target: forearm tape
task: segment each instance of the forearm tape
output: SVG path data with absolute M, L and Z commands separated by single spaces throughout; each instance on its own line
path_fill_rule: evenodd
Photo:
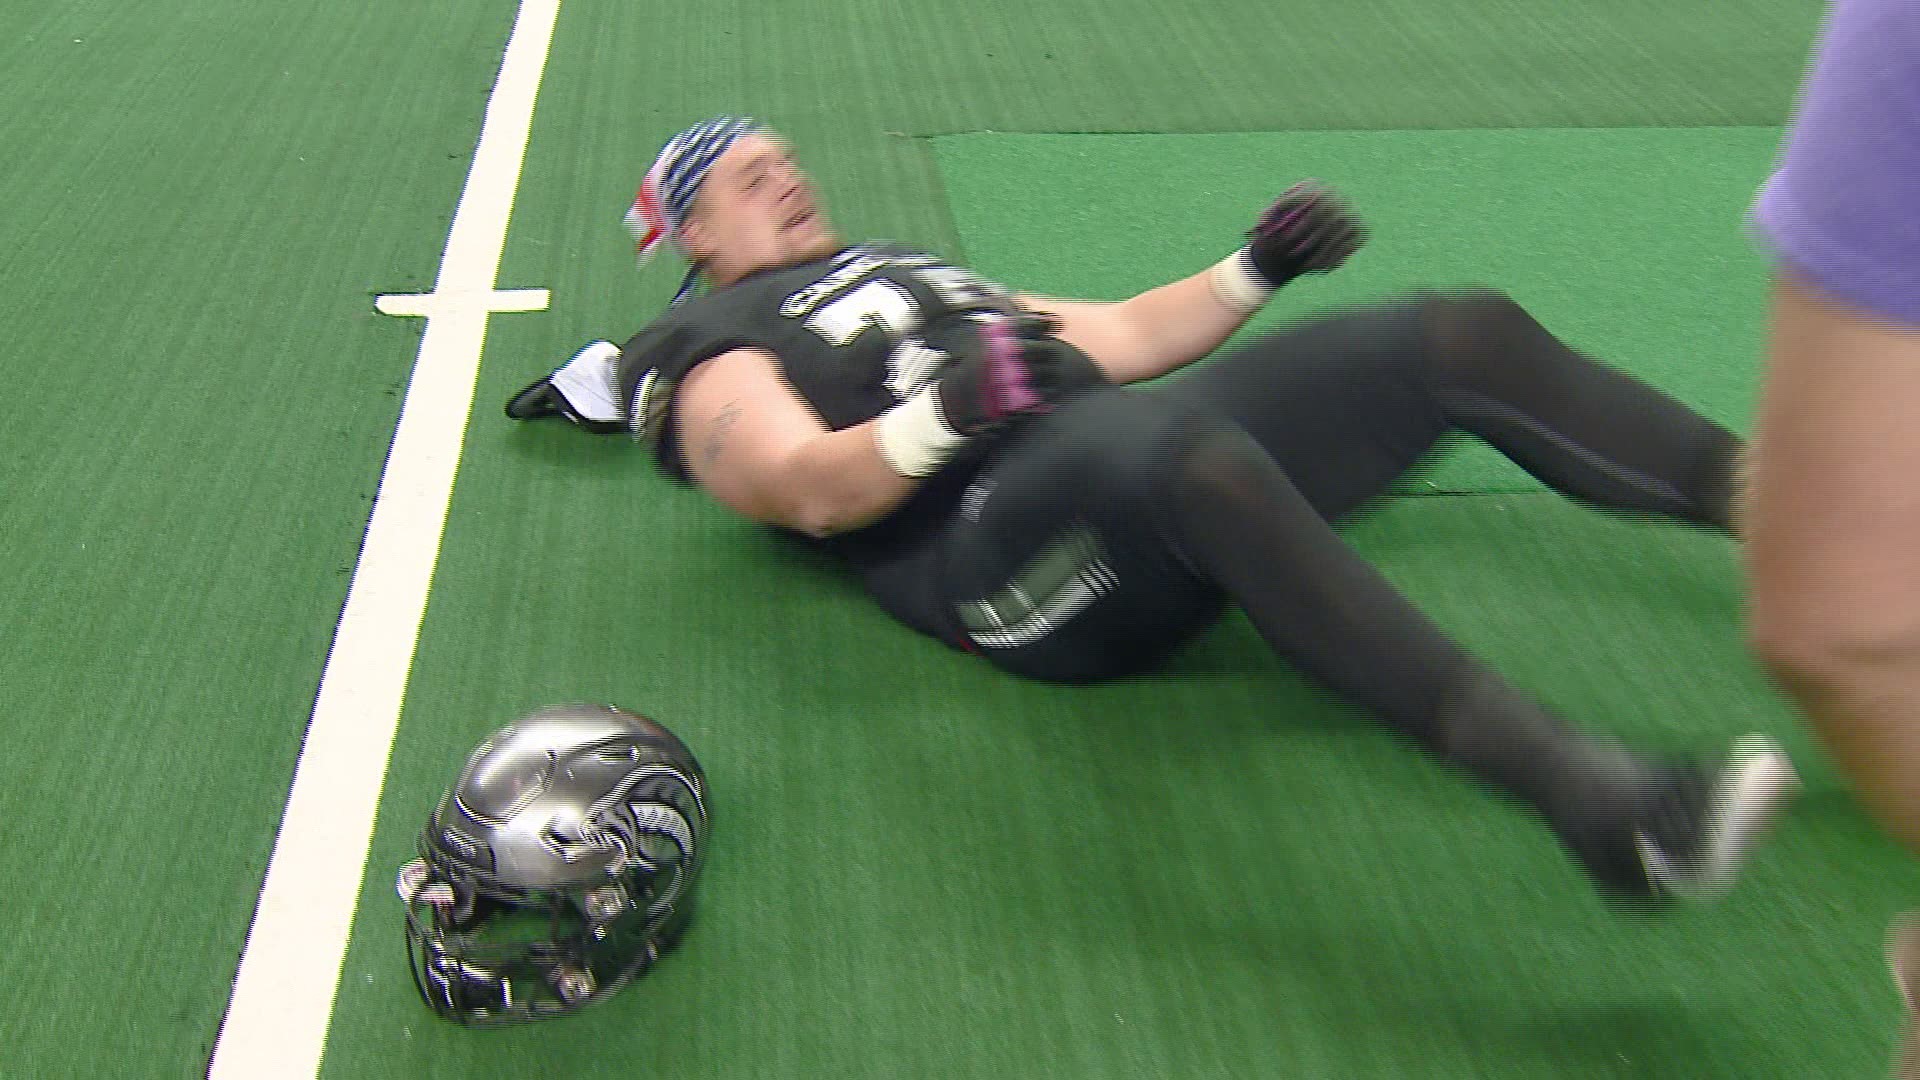
M 1253 266 L 1249 249 L 1242 247 L 1209 269 L 1209 281 L 1213 295 L 1225 306 L 1241 315 L 1250 315 L 1264 306 L 1276 289 Z
M 875 422 L 874 437 L 879 452 L 890 468 L 902 476 L 912 478 L 925 477 L 939 470 L 968 439 L 950 426 L 941 411 L 938 393 L 930 387 L 913 394 L 900 404 L 880 415 Z

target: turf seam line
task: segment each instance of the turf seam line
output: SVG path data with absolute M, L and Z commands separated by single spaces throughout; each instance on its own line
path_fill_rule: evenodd
M 1777 130 L 1788 121 L 1784 114 L 1778 123 L 1693 124 L 1669 126 L 1627 125 L 1556 125 L 1542 126 L 1518 124 L 1459 126 L 1366 128 L 1344 127 L 1177 129 L 1043 129 L 974 128 L 919 131 L 885 130 L 883 135 L 926 140 L 972 136 L 1194 136 L 1334 134 L 1377 135 L 1400 133 L 1429 134 L 1495 132 L 1551 133 L 1556 132 L 1607 132 Z

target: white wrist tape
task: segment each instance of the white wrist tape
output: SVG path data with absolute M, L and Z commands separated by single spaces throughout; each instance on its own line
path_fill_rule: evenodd
M 1259 310 L 1276 290 L 1264 280 L 1253 266 L 1249 249 L 1242 248 L 1214 265 L 1209 272 L 1209 279 L 1213 294 L 1223 305 L 1244 316 Z
M 905 477 L 914 478 L 929 476 L 943 466 L 967 440 L 949 426 L 941 412 L 936 391 L 930 387 L 914 394 L 898 405 L 880 415 L 875 421 L 874 436 L 880 455 L 895 472 Z

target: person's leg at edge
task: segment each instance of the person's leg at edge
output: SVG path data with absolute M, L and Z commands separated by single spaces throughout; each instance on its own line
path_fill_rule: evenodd
M 1755 480 L 1747 554 L 1750 589 L 1750 633 L 1757 653 L 1804 708 L 1814 728 L 1857 788 L 1865 805 L 1895 837 L 1920 854 L 1920 330 L 1868 317 L 1788 278 L 1778 286 L 1767 375 L 1754 447 Z

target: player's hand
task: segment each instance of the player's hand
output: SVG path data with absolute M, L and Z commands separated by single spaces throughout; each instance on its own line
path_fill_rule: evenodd
M 1344 263 L 1367 239 L 1366 229 L 1343 199 L 1319 181 L 1309 180 L 1293 185 L 1266 210 L 1249 234 L 1249 255 L 1255 270 L 1275 289 L 1303 274 L 1329 272 Z
M 946 352 L 950 360 L 934 385 L 943 417 L 954 432 L 969 438 L 998 427 L 1014 416 L 1045 411 L 1079 382 L 1072 377 L 1071 348 L 1052 336 L 1058 325 L 1052 319 L 1031 313 L 1007 314 L 973 312 L 955 316 L 927 329 L 927 343 Z

